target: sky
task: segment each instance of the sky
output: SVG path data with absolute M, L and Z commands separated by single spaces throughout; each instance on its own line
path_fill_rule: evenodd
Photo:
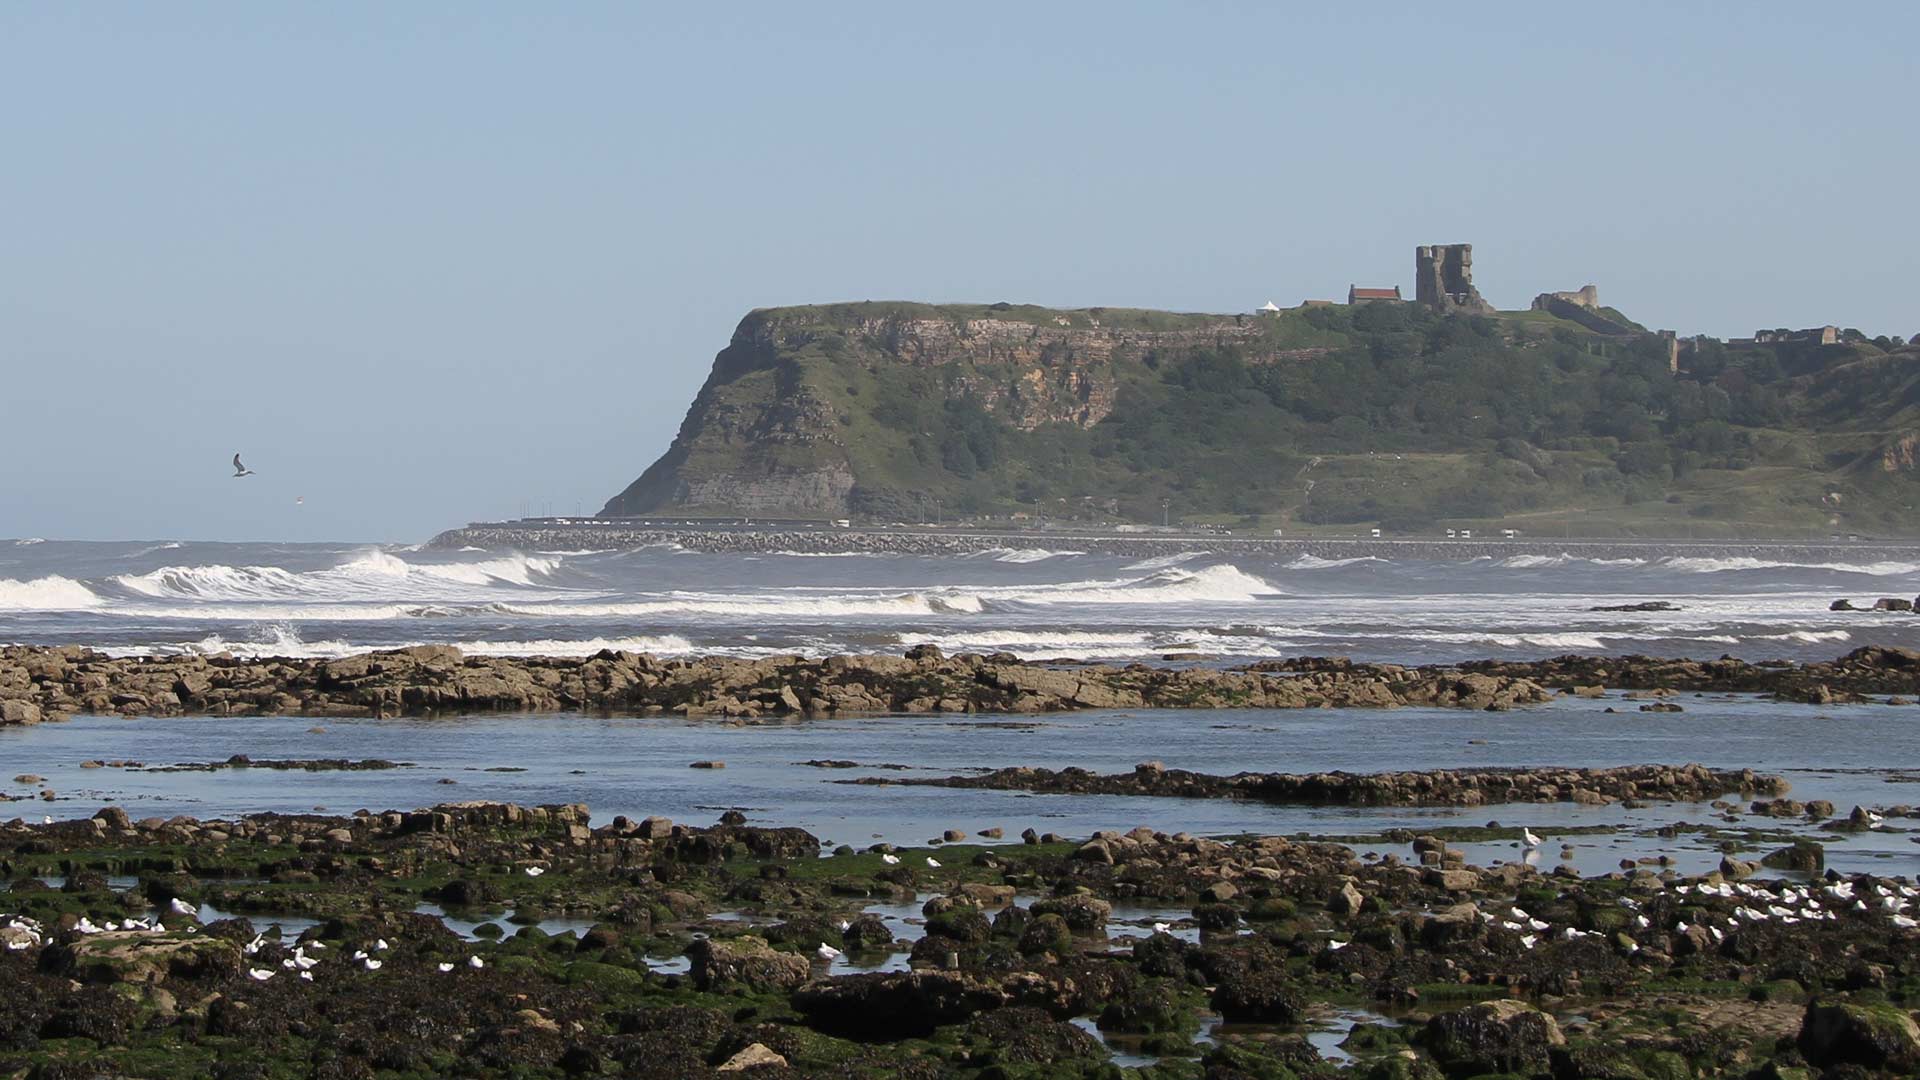
M 1585 284 L 1645 325 L 1723 336 L 1829 323 L 1880 333 L 1920 334 L 1911 76 L 1920 5 L 1886 3 L 1337 5 L 1200 3 L 531 5 L 462 3 L 0 5 L 0 537 L 418 542 L 467 520 L 594 511 L 663 452 L 736 321 L 754 307 L 873 298 L 1229 311 L 1342 296 L 1349 283 L 1410 286 L 1416 244 L 1473 242 L 1477 286 L 1501 308 Z M 236 450 L 258 475 L 230 478 Z

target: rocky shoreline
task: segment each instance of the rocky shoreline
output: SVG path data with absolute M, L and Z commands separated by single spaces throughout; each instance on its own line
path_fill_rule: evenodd
M 620 817 L 595 825 L 587 806 L 451 803 L 411 811 L 140 820 L 112 805 L 85 820 L 0 826 L 0 1075 L 44 1079 L 104 1075 L 241 1078 L 430 1075 L 675 1078 L 734 1075 L 937 1080 L 1120 1080 L 1111 1052 L 1124 1048 L 1150 1080 L 1463 1080 L 1470 1077 L 1881 1080 L 1920 1069 L 1920 941 L 1912 880 L 1881 875 L 1769 878 L 1759 861 L 1729 857 L 1721 870 L 1688 879 L 1649 858 L 1598 877 L 1516 861 L 1474 866 L 1439 836 L 1408 835 L 1403 852 L 1361 857 L 1346 845 L 1264 835 L 1221 840 L 1144 829 L 1011 844 L 833 850 L 800 829 L 754 826 L 732 811 L 712 826 Z M 1357 1018 L 1334 1041 L 1311 1038 L 1337 1010 Z
M 1168 768 L 1148 762 L 1128 773 L 1098 774 L 1083 769 L 1005 768 L 981 775 L 934 778 L 868 777 L 837 782 L 873 786 L 911 786 L 1028 791 L 1037 793 L 1245 799 L 1272 803 L 1351 806 L 1476 806 L 1521 802 L 1571 802 L 1586 805 L 1664 801 L 1706 802 L 1732 794 L 1781 796 L 1791 787 L 1783 777 L 1746 770 L 1712 770 L 1700 765 L 1643 765 L 1602 768 L 1550 768 L 1408 771 L 1363 774 L 1332 772 L 1307 774 L 1249 773 L 1221 776 Z
M 659 659 L 649 654 L 606 651 L 584 658 L 464 656 L 453 646 L 427 645 L 333 659 L 239 658 L 227 654 L 118 659 L 74 646 L 0 648 L 0 724 L 27 724 L 79 714 L 374 716 L 561 711 L 733 718 L 894 713 L 1028 713 L 1101 708 L 1290 708 L 1436 706 L 1498 710 L 1547 702 L 1557 693 L 1601 696 L 1608 687 L 1654 694 L 1645 711 L 1678 711 L 1680 707 L 1657 697 L 1682 692 L 1761 693 L 1783 700 L 1829 704 L 1881 700 L 1900 704 L 1920 695 L 1920 652 L 1866 647 L 1829 662 L 1804 664 L 1569 656 L 1540 661 L 1482 661 L 1458 665 L 1415 667 L 1315 657 L 1268 661 L 1237 668 L 1026 662 L 1007 654 L 946 656 L 932 646 L 917 646 L 902 656 Z

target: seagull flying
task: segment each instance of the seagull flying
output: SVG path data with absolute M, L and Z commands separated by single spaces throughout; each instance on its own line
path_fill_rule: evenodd
M 253 475 L 254 471 L 247 468 L 242 464 L 240 454 L 236 453 L 232 460 L 235 471 L 233 475 L 236 478 Z

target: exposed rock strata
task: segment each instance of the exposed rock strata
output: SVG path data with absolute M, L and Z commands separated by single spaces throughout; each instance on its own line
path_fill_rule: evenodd
M 1781 795 L 1790 787 L 1782 777 L 1745 770 L 1712 770 L 1700 765 L 1641 765 L 1599 769 L 1548 768 L 1367 773 L 1328 772 L 1308 774 L 1252 773 L 1218 776 L 1144 764 L 1125 774 L 1097 774 L 1081 769 L 1006 768 L 979 776 L 936 778 L 864 778 L 841 783 L 1033 791 L 1043 793 L 1248 799 L 1276 803 L 1389 806 L 1430 805 L 1476 806 L 1500 803 L 1568 801 L 1596 805 L 1627 800 L 1706 801 L 1734 793 Z
M 1553 688 L 1592 696 L 1595 687 L 1771 694 L 1786 700 L 1829 704 L 1860 700 L 1867 694 L 1920 695 L 1920 652 L 1867 647 L 1830 662 L 1805 665 L 1575 656 L 1533 662 L 1479 661 L 1453 667 L 1358 664 L 1336 657 L 1268 661 L 1233 669 L 1026 663 L 1008 654 L 946 656 L 926 645 L 899 656 L 861 656 L 673 659 L 607 650 L 588 658 L 468 657 L 452 646 L 431 645 L 325 660 L 192 655 L 160 658 L 113 658 L 84 648 L 19 646 L 0 649 L 0 715 L 15 725 L 76 714 L 389 716 L 437 713 L 583 711 L 730 717 L 982 711 L 1028 713 L 1094 708 L 1270 708 L 1437 706 L 1500 710 L 1545 702 Z
M 663 660 L 650 655 L 607 651 L 588 658 L 465 657 L 455 648 L 437 644 L 330 660 L 211 657 L 112 658 L 83 649 L 18 647 L 0 650 L 0 700 L 20 701 L 52 717 L 84 712 L 132 715 L 413 715 L 437 712 L 545 712 L 565 710 L 729 716 L 993 711 L 1027 713 L 1089 708 L 1180 708 L 1442 705 L 1472 708 L 1503 708 L 1546 701 L 1549 693 L 1528 680 L 1439 669 L 1386 673 L 1369 669 L 1280 674 L 1206 669 L 1094 666 L 1054 667 L 1024 662 L 1005 654 L 944 656 L 928 646 L 910 650 L 908 656 Z

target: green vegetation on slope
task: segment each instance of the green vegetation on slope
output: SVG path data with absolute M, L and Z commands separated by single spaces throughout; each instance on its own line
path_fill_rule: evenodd
M 1915 522 L 1909 434 L 1920 429 L 1919 352 L 1864 342 L 1732 352 L 1711 341 L 1690 353 L 1687 370 L 1672 376 L 1659 339 L 1604 337 L 1548 315 L 1436 316 L 1411 305 L 1330 306 L 1239 318 L 1114 309 L 1067 311 L 1004 305 L 850 304 L 754 312 L 719 359 L 674 448 L 607 511 L 770 512 L 735 495 L 738 483 L 840 468 L 853 478 L 843 503 L 853 515 L 890 521 L 996 515 L 1158 522 L 1163 515 L 1252 526 L 1429 528 L 1440 522 L 1513 522 L 1524 527 L 1600 514 L 1647 530 L 1905 529 Z M 1012 323 L 1071 339 L 1013 357 L 979 345 L 929 359 L 912 338 L 914 326 L 946 326 L 966 341 L 971 320 Z M 1111 406 L 1091 425 L 1073 411 L 1090 400 Z M 687 495 L 722 490 L 729 502 Z M 785 512 L 821 517 L 817 504 Z

